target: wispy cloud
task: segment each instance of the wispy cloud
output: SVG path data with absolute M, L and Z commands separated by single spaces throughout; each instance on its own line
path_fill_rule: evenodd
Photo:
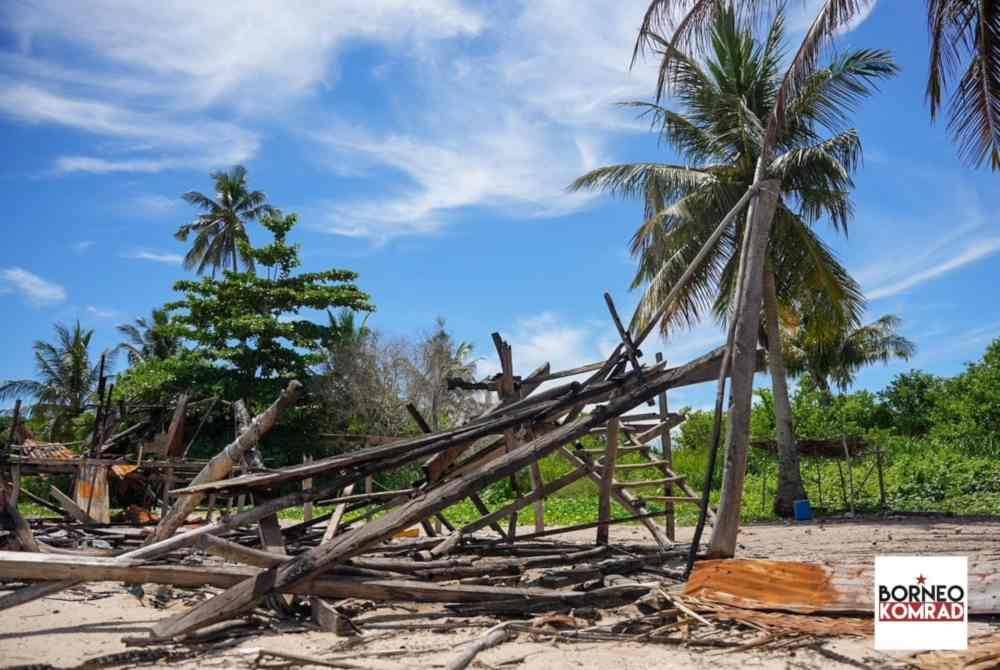
M 362 40 L 417 48 L 426 41 L 476 33 L 482 28 L 482 18 L 453 0 L 416 3 L 394 0 L 373 5 L 365 0 L 345 0 L 334 6 L 306 1 L 275 3 L 263 1 L 241 3 L 239 30 L 232 29 L 233 8 L 227 3 L 181 2 L 125 4 L 112 0 L 98 0 L 87 5 L 84 18 L 81 6 L 56 0 L 42 0 L 30 3 L 5 3 L 0 9 L 4 27 L 16 36 L 22 52 L 0 58 L 0 113 L 25 122 L 64 126 L 117 141 L 100 152 L 58 157 L 55 167 L 59 172 L 151 172 L 184 167 L 205 168 L 243 162 L 253 157 L 261 146 L 258 133 L 247 129 L 249 115 L 279 116 L 280 109 L 337 80 L 336 57 L 349 40 Z M 87 56 L 70 68 L 54 61 L 51 54 L 67 46 Z M 236 110 L 231 121 L 217 119 L 219 109 Z
M 93 240 L 83 240 L 73 244 L 72 247 L 75 252 L 79 254 L 82 254 L 86 252 L 96 244 Z
M 183 201 L 178 197 L 169 197 L 161 194 L 145 193 L 130 198 L 123 209 L 128 213 L 132 213 L 153 218 L 173 214 L 179 210 Z
M 179 254 L 140 249 L 131 251 L 125 254 L 125 258 L 144 260 L 167 264 L 180 265 L 183 261 L 183 256 Z
M 1000 251 L 1000 237 L 977 239 L 965 247 L 960 253 L 946 258 L 928 268 L 893 282 L 876 288 L 868 292 L 869 299 L 874 300 L 903 293 L 916 286 L 927 282 L 994 254 Z
M 117 318 L 119 314 L 117 310 L 102 308 L 91 305 L 85 308 L 86 313 L 95 318 L 102 319 L 110 319 Z
M 42 306 L 64 301 L 67 296 L 67 292 L 61 285 L 47 280 L 29 271 L 19 267 L 9 267 L 0 271 L 0 278 L 7 288 L 18 293 L 29 303 L 36 306 Z

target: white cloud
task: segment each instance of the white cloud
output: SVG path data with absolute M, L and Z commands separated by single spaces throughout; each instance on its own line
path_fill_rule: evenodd
M 90 316 L 101 319 L 109 319 L 116 318 L 118 314 L 117 310 L 96 307 L 96 306 L 91 305 L 86 307 L 86 311 Z
M 73 244 L 73 248 L 76 253 L 81 254 L 86 252 L 95 245 L 95 242 L 91 240 L 82 240 Z
M 258 135 L 230 123 L 201 120 L 183 122 L 166 118 L 156 113 L 134 111 L 112 103 L 66 96 L 37 85 L 0 81 L 0 112 L 29 123 L 59 125 L 118 140 L 122 143 L 114 158 L 91 156 L 64 156 L 57 159 L 56 168 L 61 172 L 80 171 L 98 173 L 125 172 L 153 172 L 176 167 L 208 167 L 242 162 L 252 157 L 259 147 Z
M 135 250 L 124 255 L 127 258 L 145 260 L 167 264 L 180 265 L 183 261 L 183 256 L 179 254 L 146 250 Z
M 960 253 L 946 258 L 922 271 L 916 272 L 896 281 L 878 287 L 868 293 L 869 299 L 874 300 L 900 294 L 918 285 L 922 284 L 994 254 L 1000 251 L 1000 238 L 991 238 L 979 239 L 967 245 Z
M 56 124 L 119 140 L 108 155 L 74 155 L 59 157 L 55 167 L 62 172 L 152 172 L 183 167 L 206 168 L 244 162 L 255 156 L 260 144 L 258 134 L 245 128 L 249 120 L 241 116 L 239 123 L 218 120 L 210 109 L 215 107 L 274 119 L 282 108 L 336 80 L 336 56 L 355 40 L 402 45 L 414 49 L 431 40 L 474 34 L 482 28 L 481 18 L 453 0 L 388 1 L 342 0 L 335 5 L 306 0 L 277 3 L 261 0 L 235 4 L 186 0 L 168 3 L 130 3 L 117 0 L 99 0 L 82 6 L 57 0 L 42 0 L 30 3 L 4 3 L 0 12 L 5 28 L 16 35 L 21 53 L 0 57 L 0 112 L 29 123 Z M 68 67 L 52 60 L 54 49 L 69 50 L 78 66 Z
M 335 76 L 336 57 L 353 39 L 382 43 L 414 43 L 477 33 L 483 25 L 480 17 L 454 0 L 339 0 L 336 4 L 299 0 L 276 3 L 269 0 L 248 0 L 237 3 L 194 0 L 142 3 L 108 0 L 88 1 L 83 19 L 80 5 L 59 0 L 42 0 L 5 6 L 7 25 L 28 47 L 66 41 L 101 60 L 111 82 L 138 72 L 177 108 L 197 108 L 220 102 L 270 109 L 291 97 L 307 92 Z
M 907 239 L 895 245 L 892 261 L 888 262 L 881 255 L 853 273 L 857 279 L 865 288 L 867 297 L 872 301 L 906 293 L 914 288 L 1000 252 L 1000 229 L 980 203 L 977 193 L 959 181 L 950 188 L 954 193 L 953 202 L 940 203 L 941 211 L 925 211 L 914 221 L 892 220 L 892 225 L 903 227 L 908 231 Z M 944 219 L 954 223 L 942 236 L 938 222 Z
M 7 286 L 9 290 L 13 290 L 20 293 L 24 299 L 33 305 L 40 306 L 61 302 L 65 300 L 67 296 L 66 290 L 60 285 L 44 279 L 29 271 L 19 267 L 9 267 L 0 271 L 0 278 Z
M 178 210 L 182 202 L 181 198 L 175 197 L 170 197 L 158 194 L 147 194 L 136 195 L 128 201 L 127 212 L 134 213 L 150 217 L 158 217 L 172 214 Z
M 494 127 L 476 133 L 472 128 L 462 132 L 458 125 L 468 120 L 456 119 L 450 133 L 442 133 L 432 141 L 411 136 L 393 135 L 375 137 L 361 131 L 341 129 L 316 134 L 314 138 L 345 160 L 375 162 L 404 175 L 412 185 L 380 199 L 316 204 L 322 222 L 319 228 L 336 234 L 382 240 L 399 235 L 427 233 L 437 231 L 456 209 L 473 206 L 494 206 L 526 216 L 552 216 L 570 212 L 580 207 L 592 197 L 586 194 L 566 194 L 565 187 L 576 176 L 597 165 L 595 148 L 585 139 L 565 134 L 561 135 L 512 113 Z M 555 155 L 560 157 L 543 168 L 542 162 Z

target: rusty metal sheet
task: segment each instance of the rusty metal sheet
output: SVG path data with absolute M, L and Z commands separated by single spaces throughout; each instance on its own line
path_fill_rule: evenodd
M 862 612 L 870 614 L 872 610 L 872 591 L 871 570 L 866 566 L 849 567 L 788 561 L 754 560 L 732 560 L 704 561 L 697 563 L 684 589 L 684 595 L 746 609 L 775 610 L 802 613 L 829 612 Z
M 860 613 L 871 616 L 874 611 L 874 574 L 873 563 L 853 564 L 813 563 L 789 561 L 732 559 L 699 561 L 685 586 L 684 595 L 746 609 L 783 611 L 801 613 Z M 1000 562 L 987 560 L 972 560 L 969 565 L 968 592 L 970 614 L 1000 614 Z
M 119 478 L 124 478 L 131 473 L 138 469 L 138 465 L 134 464 L 117 464 L 110 467 L 111 472 Z
M 74 460 L 80 457 L 68 449 L 65 445 L 57 443 L 39 443 L 32 440 L 26 440 L 20 447 L 20 451 L 23 458 L 34 459 Z

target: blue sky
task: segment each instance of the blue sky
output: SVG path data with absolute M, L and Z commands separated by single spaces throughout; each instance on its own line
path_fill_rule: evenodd
M 512 342 L 516 367 L 525 371 L 548 359 L 556 369 L 597 360 L 616 342 L 601 295 L 607 289 L 628 314 L 636 299 L 627 289 L 633 268 L 625 246 L 642 213 L 636 204 L 565 192 L 567 183 L 590 168 L 619 161 L 674 159 L 615 101 L 650 98 L 654 79 L 650 66 L 626 68 L 645 2 L 545 0 L 480 4 L 458 0 L 216 3 L 11 0 L 0 5 L 0 141 L 6 155 L 0 170 L 0 195 L 7 204 L 0 269 L 0 308 L 5 316 L 0 378 L 31 376 L 31 342 L 50 336 L 52 322 L 78 319 L 96 330 L 99 347 L 116 343 L 114 327 L 170 299 L 185 248 L 171 234 L 195 214 L 178 196 L 189 189 L 210 192 L 209 170 L 244 163 L 252 186 L 266 191 L 273 204 L 299 214 L 305 268 L 346 267 L 355 270 L 379 309 L 369 322 L 389 336 L 425 333 L 442 314 L 458 337 L 474 342 L 486 373 L 497 369 L 488 333 L 499 329 Z M 903 71 L 855 117 L 865 146 L 865 165 L 857 174 L 856 215 L 846 241 L 818 226 L 868 292 L 870 317 L 897 313 L 920 350 L 914 361 L 865 370 L 858 386 L 875 389 L 909 366 L 952 375 L 1000 334 L 1000 314 L 995 297 L 1000 247 L 996 175 L 960 165 L 943 123 L 931 124 L 923 97 L 928 46 L 921 2 L 884 0 L 838 42 L 840 48 L 890 47 Z M 682 363 L 720 341 L 717 326 L 706 323 L 645 348 Z M 818 0 L 790 3 L 790 39 L 798 38 Z M 676 392 L 675 404 L 707 405 L 713 391 L 701 388 Z

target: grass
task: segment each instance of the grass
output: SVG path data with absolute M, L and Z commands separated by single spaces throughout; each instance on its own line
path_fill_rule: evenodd
M 885 460 L 885 482 L 890 509 L 897 511 L 1000 515 L 1000 462 L 993 458 L 970 456 L 953 447 L 924 440 L 889 438 L 881 442 Z M 752 450 L 744 487 L 742 511 L 743 522 L 775 521 L 772 506 L 777 490 L 777 463 L 775 455 Z M 590 522 L 597 519 L 598 488 L 590 478 L 583 477 L 545 500 L 545 524 L 558 527 Z M 848 510 L 841 489 L 839 463 L 848 482 L 848 469 L 842 461 L 803 459 L 802 470 L 809 499 L 819 514 L 835 514 Z M 878 473 L 872 468 L 874 457 L 855 460 L 850 472 L 855 484 L 857 512 L 879 511 Z M 707 469 L 706 450 L 676 449 L 673 456 L 675 472 L 684 475 L 692 488 L 701 493 Z M 491 512 L 504 506 L 517 497 L 508 479 L 488 486 L 480 495 Z M 540 460 L 543 481 L 551 481 L 576 469 L 557 453 Z M 465 500 L 445 510 L 444 514 L 452 524 L 465 525 L 481 517 L 470 501 Z M 697 522 L 697 504 L 679 502 L 675 507 L 677 525 L 692 526 Z M 653 467 L 618 472 L 622 481 L 657 479 L 662 475 Z M 378 480 L 379 488 L 389 489 L 407 485 L 415 479 L 415 473 L 410 472 Z M 23 515 L 34 517 L 54 517 L 54 513 L 29 501 L 19 505 Z M 279 512 L 280 520 L 293 523 L 303 521 L 303 507 L 294 507 Z M 722 465 L 720 457 L 710 498 L 713 505 L 718 505 Z M 520 524 L 531 525 L 535 517 L 531 504 L 517 514 Z M 518 474 L 518 487 L 523 493 L 532 489 L 528 470 Z M 638 463 L 644 461 L 637 453 L 622 453 L 619 463 Z M 632 491 L 639 494 L 660 495 L 663 489 L 657 486 Z M 314 518 L 334 511 L 332 506 L 314 506 Z M 615 502 L 611 513 L 618 518 L 631 515 Z M 363 510 L 346 515 L 345 522 L 365 516 Z M 650 511 L 662 511 L 662 504 L 649 502 Z M 588 439 L 586 447 L 599 446 L 596 440 Z

